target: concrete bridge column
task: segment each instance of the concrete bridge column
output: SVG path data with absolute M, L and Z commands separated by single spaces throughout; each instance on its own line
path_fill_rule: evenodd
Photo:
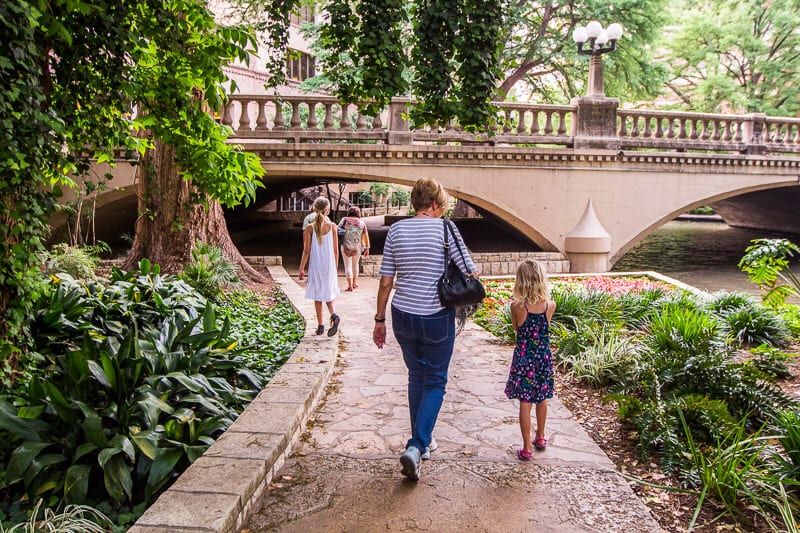
M 571 263 L 570 271 L 576 273 L 599 272 L 606 272 L 610 266 L 609 256 L 611 249 L 611 236 L 601 224 L 595 212 L 591 198 L 590 198 L 581 219 L 572 231 L 566 236 L 564 249 Z

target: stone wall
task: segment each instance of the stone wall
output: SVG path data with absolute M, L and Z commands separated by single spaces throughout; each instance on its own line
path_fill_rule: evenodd
M 471 255 L 482 276 L 495 276 L 514 275 L 519 262 L 525 259 L 533 259 L 543 262 L 548 273 L 568 273 L 570 269 L 570 261 L 561 254 L 556 252 L 491 252 L 487 253 L 472 253 Z M 369 276 L 378 276 L 382 255 L 372 255 L 361 259 L 362 274 Z

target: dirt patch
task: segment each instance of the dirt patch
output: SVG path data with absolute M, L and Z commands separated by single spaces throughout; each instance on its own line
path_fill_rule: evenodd
M 635 444 L 635 434 L 620 421 L 616 414 L 617 403 L 604 401 L 605 393 L 585 386 L 569 379 L 562 374 L 556 382 L 557 395 L 591 437 L 604 451 L 622 473 L 650 484 L 677 488 L 681 485 L 676 477 L 663 474 L 659 469 L 656 457 L 643 461 L 640 457 Z M 686 532 L 698 501 L 696 496 L 669 491 L 634 481 L 629 484 L 664 530 L 671 533 Z M 757 515 L 752 515 L 748 524 L 737 523 L 732 519 L 715 519 L 724 510 L 715 506 L 707 498 L 693 531 L 700 533 L 728 531 L 772 531 Z M 800 400 L 800 345 L 794 345 L 786 352 L 795 355 L 787 362 L 792 376 L 777 382 L 786 393 Z

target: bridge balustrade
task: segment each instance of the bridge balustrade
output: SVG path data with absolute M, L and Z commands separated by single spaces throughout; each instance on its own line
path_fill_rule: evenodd
M 414 127 L 407 118 L 408 98 L 395 98 L 390 105 L 375 116 L 364 115 L 355 104 L 340 103 L 335 97 L 314 95 L 277 96 L 272 95 L 232 95 L 225 107 L 220 121 L 234 130 L 233 139 L 249 139 L 270 142 L 320 143 L 341 142 L 403 144 L 425 143 L 436 144 L 458 143 L 463 144 L 575 146 L 577 140 L 590 137 L 576 137 L 576 117 L 581 111 L 591 117 L 591 108 L 580 109 L 578 104 L 555 105 L 497 102 L 498 112 L 497 121 L 484 132 L 466 132 L 454 120 L 437 126 Z M 758 153 L 800 153 L 800 118 L 768 117 L 762 114 L 739 115 L 632 109 L 617 109 L 610 119 L 600 119 L 617 123 L 611 137 L 603 137 L 609 149 L 649 149 L 687 151 Z

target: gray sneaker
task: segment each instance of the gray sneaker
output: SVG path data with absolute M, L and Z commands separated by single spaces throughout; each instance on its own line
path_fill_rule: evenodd
M 421 459 L 424 460 L 429 460 L 431 452 L 435 451 L 438 447 L 438 443 L 436 442 L 435 438 L 432 437 L 430 444 L 426 447 L 425 452 L 421 455 Z
M 411 480 L 418 481 L 420 477 L 421 461 L 421 457 L 419 449 L 410 445 L 400 457 L 400 462 L 402 466 L 402 474 Z

